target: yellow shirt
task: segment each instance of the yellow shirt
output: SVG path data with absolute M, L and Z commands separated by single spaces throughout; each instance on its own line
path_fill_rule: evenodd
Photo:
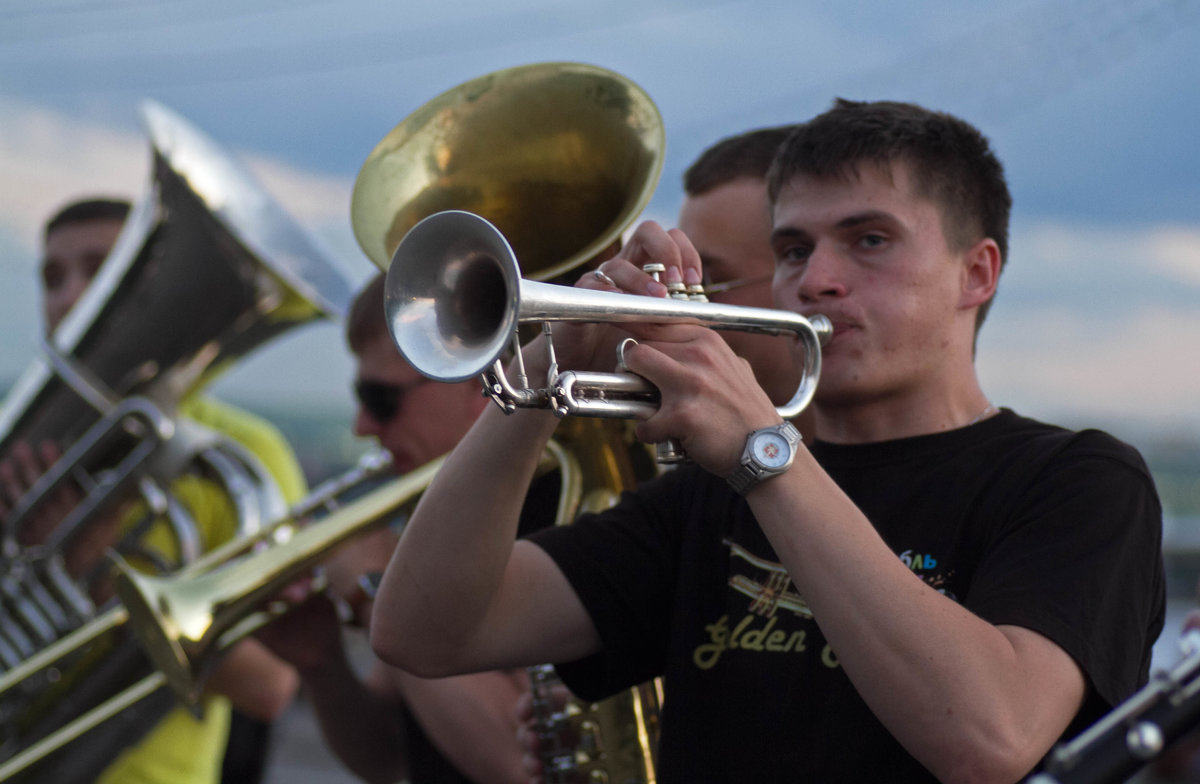
M 230 702 L 224 697 L 209 695 L 204 698 L 202 719 L 197 719 L 184 707 L 175 708 L 137 744 L 124 751 L 98 778 L 99 784 L 213 784 L 218 783 L 230 719 Z M 180 415 L 220 432 L 239 442 L 259 459 L 274 479 L 289 505 L 299 500 L 308 492 L 303 474 L 289 445 L 274 426 L 249 413 L 211 399 L 193 397 L 180 406 Z M 225 492 L 214 482 L 194 476 L 185 476 L 171 482 L 171 490 L 196 521 L 205 551 L 233 537 L 237 529 L 234 506 Z M 167 525 L 160 523 L 153 526 L 143 541 L 148 547 L 173 560 L 177 557 L 177 544 Z

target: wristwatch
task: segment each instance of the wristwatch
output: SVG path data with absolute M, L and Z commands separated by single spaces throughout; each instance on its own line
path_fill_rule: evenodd
M 749 434 L 737 468 L 726 480 L 737 493 L 744 495 L 762 481 L 785 472 L 793 463 L 797 448 L 801 441 L 801 433 L 789 422 L 785 421 L 781 424 L 756 430 Z

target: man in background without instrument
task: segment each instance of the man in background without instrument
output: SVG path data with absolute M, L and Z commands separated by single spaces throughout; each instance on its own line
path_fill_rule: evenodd
M 545 410 L 485 411 L 426 493 L 389 565 L 379 591 L 371 644 L 384 659 L 428 677 L 553 660 L 573 691 L 592 699 L 663 674 L 666 686 L 659 781 L 1016 781 L 1033 769 L 1056 740 L 1092 722 L 1144 682 L 1164 607 L 1158 499 L 1144 463 L 1133 449 L 1098 431 L 1075 433 L 1026 419 L 989 403 L 974 372 L 974 341 L 1005 260 L 1010 199 L 1000 164 L 979 131 L 958 119 L 908 104 L 840 102 L 796 130 L 781 148 L 769 178 L 777 304 L 805 315 L 829 315 L 833 326 L 813 407 L 815 442 L 810 448 L 779 417 L 751 372 L 710 329 L 638 324 L 624 360 L 661 390 L 662 407 L 637 427 L 644 441 L 677 438 L 694 462 L 647 484 L 609 511 L 513 543 L 516 504 L 557 421 Z M 666 288 L 640 271 L 646 261 L 665 263 L 667 281 L 698 282 L 701 260 L 685 235 L 648 223 L 602 271 L 622 290 L 663 297 Z M 561 365 L 609 370 L 613 330 L 561 325 L 554 342 Z M 546 371 L 541 345 L 524 351 L 530 377 Z M 608 290 L 604 280 L 585 275 L 580 286 Z
M 719 304 L 772 308 L 771 284 L 776 266 L 770 242 L 770 214 L 765 182 L 770 163 L 793 126 L 783 126 L 753 130 L 721 140 L 702 152 L 682 176 L 685 195 L 678 218 L 678 228 L 691 240 L 699 255 L 704 286 L 710 300 Z M 800 375 L 792 360 L 788 340 L 727 329 L 720 334 L 735 352 L 750 363 L 760 385 L 777 405 L 785 404 L 797 390 Z
M 216 782 L 222 779 L 222 761 L 228 738 L 231 744 L 224 774 L 225 781 L 252 782 L 260 778 L 266 749 L 268 723 L 278 717 L 290 702 L 299 681 L 294 671 L 254 640 L 241 642 L 222 658 L 208 684 L 203 720 L 197 720 L 182 706 L 173 710 L 139 742 L 121 754 L 97 779 L 101 782 L 145 781 L 166 784 Z M 126 200 L 89 199 L 67 204 L 46 223 L 41 273 L 44 326 L 52 333 L 86 290 L 115 243 L 131 207 Z M 290 448 L 274 427 L 254 416 L 208 398 L 194 396 L 180 403 L 179 414 L 235 439 L 263 463 L 289 504 L 306 494 L 305 480 Z M 177 482 L 172 485 L 200 527 L 208 549 L 231 537 L 236 525 L 236 509 L 209 482 Z M 17 444 L 0 464 L 0 486 L 6 499 L 2 512 L 54 461 L 63 445 L 49 444 Z M 34 525 L 41 537 L 79 500 L 78 492 L 66 487 Z M 231 703 L 238 721 L 230 729 Z M 82 554 L 81 559 L 90 561 L 97 553 Z
M 514 705 L 527 686 L 524 670 L 489 671 L 436 680 L 422 679 L 375 660 L 363 682 L 348 659 L 334 605 L 326 596 L 318 593 L 258 633 L 260 638 L 297 668 L 328 745 L 351 771 L 368 782 L 388 783 L 406 779 L 415 784 L 448 784 L 452 782 L 503 783 L 524 781 Z M 392 455 L 394 473 L 401 476 L 450 451 L 488 403 L 476 379 L 444 386 L 423 377 L 400 356 L 387 331 L 383 305 L 384 276 L 379 273 L 356 297 L 347 319 L 347 341 L 357 360 L 355 434 L 373 437 Z M 352 588 L 364 574 L 377 574 L 385 567 L 396 542 L 397 532 L 384 528 L 359 536 L 341 548 L 325 568 L 333 590 L 352 603 L 357 620 L 364 624 L 370 616 L 370 596 Z M 557 495 L 556 483 L 531 494 L 523 528 L 552 524 Z
M 722 139 L 701 152 L 683 174 L 684 198 L 678 217 L 678 228 L 686 234 L 696 248 L 701 264 L 702 278 L 709 300 L 719 304 L 767 308 L 774 307 L 770 290 L 776 264 L 770 242 L 770 214 L 765 179 L 777 151 L 794 125 L 756 129 Z M 720 334 L 736 354 L 749 361 L 759 384 L 778 406 L 789 400 L 797 389 L 799 378 L 787 339 L 725 329 Z M 531 699 L 524 698 L 518 710 L 522 719 L 521 742 L 527 751 L 526 768 L 535 782 L 540 780 L 542 765 L 537 755 L 539 744 Z M 811 433 L 810 410 L 802 412 L 796 423 L 801 432 Z M 567 697 L 559 692 L 557 699 L 564 703 Z

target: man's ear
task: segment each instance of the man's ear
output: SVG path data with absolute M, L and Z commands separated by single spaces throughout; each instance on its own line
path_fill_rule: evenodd
M 980 306 L 992 298 L 996 290 L 1001 268 L 1001 257 L 999 247 L 992 238 L 984 238 L 975 243 L 963 256 L 964 261 L 960 307 L 966 309 Z

